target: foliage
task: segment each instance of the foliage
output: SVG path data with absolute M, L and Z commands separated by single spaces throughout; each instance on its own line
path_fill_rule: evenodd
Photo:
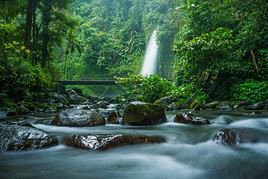
M 192 84 L 185 84 L 173 89 L 170 94 L 173 96 L 176 96 L 177 100 L 177 105 L 180 106 L 185 105 L 189 105 L 186 107 L 195 109 L 202 108 L 204 105 L 206 101 L 207 103 L 208 97 L 208 95 L 201 90 L 201 89 L 196 86 Z
M 233 96 L 235 100 L 245 101 L 250 103 L 254 103 L 267 100 L 268 98 L 268 82 L 266 81 L 259 82 L 261 81 L 259 81 L 249 80 L 241 84 L 239 84 L 233 87 Z
M 267 17 L 265 13 L 268 4 L 261 0 L 256 1 L 250 0 L 245 3 L 241 0 L 231 1 L 218 1 L 206 0 L 204 1 L 192 1 L 192 6 L 180 6 L 180 13 L 179 18 L 181 22 L 179 31 L 177 32 L 173 47 L 175 54 L 176 61 L 174 67 L 176 74 L 178 84 L 192 83 L 200 87 L 208 94 L 211 99 L 220 99 L 225 100 L 231 98 L 231 89 L 233 85 L 241 83 L 248 79 L 263 80 L 267 78 L 267 62 L 265 53 L 259 53 L 264 51 L 268 48 L 266 41 L 268 40 L 266 31 L 267 27 Z
M 144 77 L 135 75 L 127 78 L 118 78 L 118 83 L 127 87 L 125 96 L 129 99 L 140 100 L 146 102 L 154 102 L 158 99 L 168 96 L 171 90 L 172 91 L 175 87 L 175 85 L 171 82 L 166 79 L 161 77 L 157 75 L 153 75 L 148 77 Z
M 35 93 L 47 93 L 51 89 L 52 85 L 52 81 L 49 75 L 42 69 L 38 66 L 33 66 L 29 63 L 22 60 L 24 59 L 13 58 L 7 61 L 0 60 L 0 90 L 2 94 L 6 94 L 6 97 L 11 99 L 16 102 L 27 100 L 26 101 L 38 100 L 40 97 L 33 99 Z

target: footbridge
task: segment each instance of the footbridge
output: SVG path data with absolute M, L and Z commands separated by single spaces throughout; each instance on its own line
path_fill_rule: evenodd
M 63 80 L 59 81 L 60 84 L 65 85 L 116 85 L 116 80 Z

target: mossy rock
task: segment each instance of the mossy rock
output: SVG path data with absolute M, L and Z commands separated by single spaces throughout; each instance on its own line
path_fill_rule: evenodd
M 132 103 L 128 105 L 124 112 L 123 119 L 123 124 L 140 126 L 147 125 L 155 125 L 163 123 L 167 121 L 165 114 L 164 108 L 161 105 L 144 103 Z

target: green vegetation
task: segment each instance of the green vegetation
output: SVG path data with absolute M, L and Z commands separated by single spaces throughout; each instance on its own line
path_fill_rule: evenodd
M 0 2 L 0 90 L 1 103 L 4 107 L 8 103 L 30 102 L 35 100 L 36 96 L 44 96 L 53 89 L 54 82 L 60 79 L 76 80 L 85 79 L 108 79 L 119 78 L 119 82 L 125 86 L 125 98 L 153 102 L 167 96 L 173 96 L 176 100 L 177 105 L 187 104 L 190 108 L 198 108 L 206 102 L 214 100 L 243 100 L 251 103 L 266 100 L 267 96 L 268 62 L 268 18 L 267 14 L 268 4 L 265 0 L 223 0 L 166 0 L 60 0 L 56 1 L 48 0 L 14 0 Z M 144 78 L 139 75 L 147 42 L 154 29 L 158 29 L 159 52 L 158 75 Z M 109 88 L 84 87 L 80 88 L 92 96 L 96 90 L 102 93 L 109 90 Z
M 261 82 L 252 80 L 250 80 L 241 84 L 234 86 L 233 93 L 234 97 L 236 100 L 240 100 L 251 103 L 255 103 L 260 101 L 264 101 L 268 99 L 268 82 L 266 81 Z
M 120 78 L 118 79 L 118 83 L 126 87 L 125 92 L 126 90 L 125 97 L 129 99 L 139 100 L 152 103 L 156 101 L 158 99 L 168 96 L 172 90 L 176 88 L 174 84 L 166 79 L 161 77 L 157 75 L 153 75 L 149 77 L 143 77 L 139 75 L 133 75 L 135 76 L 130 76 L 127 78 Z

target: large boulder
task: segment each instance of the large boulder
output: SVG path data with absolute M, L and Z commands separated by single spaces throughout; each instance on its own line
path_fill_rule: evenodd
M 136 126 L 143 125 L 154 125 L 163 123 L 167 121 L 163 107 L 159 105 L 153 104 L 144 103 L 138 102 L 133 102 L 135 103 L 130 103 L 126 108 L 123 115 L 123 124 L 134 125 L 138 125 Z
M 180 113 L 177 113 L 174 119 L 174 122 L 179 123 L 187 124 L 200 125 L 206 125 L 211 124 L 209 120 L 198 118 L 194 117 L 192 114 L 188 113 L 178 112 Z
M 100 151 L 111 149 L 117 147 L 136 144 L 148 144 L 161 143 L 165 142 L 165 139 L 161 137 L 149 136 L 140 136 L 120 135 L 74 135 L 65 138 L 65 144 L 73 147 L 85 149 L 90 150 L 102 150 Z
M 32 127 L 15 125 L 8 125 L 0 124 L 0 149 L 2 152 L 5 151 L 15 151 L 30 150 L 44 148 L 56 145 L 58 144 L 58 141 L 56 137 L 41 130 Z
M 59 113 L 51 123 L 52 125 L 63 126 L 81 127 L 86 126 L 96 126 L 105 125 L 105 118 L 99 114 L 96 110 L 89 110 L 71 109 L 67 109 L 69 110 L 65 110 Z
M 268 142 L 268 137 L 266 133 L 264 132 L 251 129 L 233 128 L 229 129 L 228 128 L 224 129 L 221 129 L 216 133 L 214 137 L 214 141 L 216 144 L 231 145 L 237 145 L 241 143 L 249 143 L 264 142 Z

